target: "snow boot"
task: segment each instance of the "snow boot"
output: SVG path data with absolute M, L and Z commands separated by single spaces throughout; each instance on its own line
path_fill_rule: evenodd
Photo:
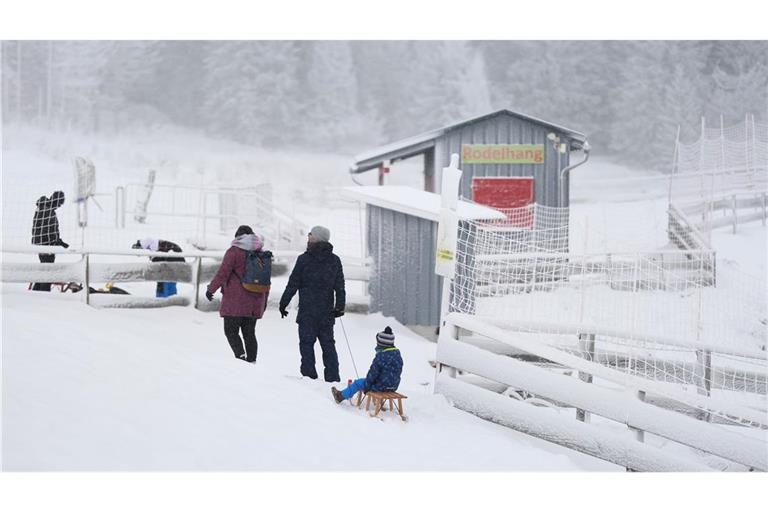
M 333 396 L 336 403 L 339 404 L 344 400 L 344 398 L 342 394 L 336 387 L 332 387 L 331 390 Z

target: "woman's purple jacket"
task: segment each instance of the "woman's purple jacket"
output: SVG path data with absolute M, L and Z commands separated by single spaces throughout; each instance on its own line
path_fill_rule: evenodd
M 268 293 L 259 294 L 247 291 L 241 284 L 241 279 L 245 272 L 245 262 L 246 250 L 261 250 L 263 245 L 261 239 L 255 235 L 243 235 L 232 241 L 232 245 L 225 253 L 221 266 L 207 288 L 208 292 L 215 293 L 220 287 L 223 295 L 219 313 L 223 317 L 228 316 L 261 318 L 267 306 Z

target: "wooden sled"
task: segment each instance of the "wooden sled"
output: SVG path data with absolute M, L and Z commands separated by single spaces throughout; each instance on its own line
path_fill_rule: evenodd
M 408 397 L 394 391 L 382 391 L 384 392 L 371 391 L 365 394 L 360 390 L 352 400 L 352 404 L 357 406 L 358 408 L 362 408 L 364 401 L 366 411 L 369 411 L 371 404 L 373 404 L 373 412 L 368 412 L 371 417 L 377 417 L 388 401 L 390 411 L 393 411 L 400 416 L 403 421 L 407 421 L 407 417 L 404 414 L 404 410 L 402 401 Z M 355 398 L 357 401 L 355 404 Z

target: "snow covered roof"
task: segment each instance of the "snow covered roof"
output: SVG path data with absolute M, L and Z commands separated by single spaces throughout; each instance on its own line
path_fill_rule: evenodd
M 376 206 L 437 222 L 439 218 L 441 203 L 441 195 L 405 186 L 355 186 L 343 188 L 341 192 L 342 196 Z M 460 220 L 493 219 L 505 219 L 504 215 L 495 209 L 478 204 L 460 200 L 458 204 L 457 212 Z
M 506 109 L 502 109 L 485 115 L 468 119 L 437 129 L 384 145 L 366 152 L 356 155 L 350 169 L 350 173 L 360 173 L 378 167 L 383 161 L 408 158 L 422 153 L 435 145 L 435 140 L 447 132 L 471 123 L 475 123 L 499 115 L 507 115 L 549 127 L 566 135 L 573 139 L 573 145 L 575 149 L 580 149 L 586 140 L 586 136 L 580 132 L 521 113 Z

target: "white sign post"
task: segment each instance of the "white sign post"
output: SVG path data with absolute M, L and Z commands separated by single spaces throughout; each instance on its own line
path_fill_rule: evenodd
M 459 154 L 452 154 L 449 167 L 442 169 L 441 190 L 442 196 L 437 238 L 435 273 L 443 278 L 440 315 L 441 319 L 439 330 L 440 338 L 453 335 L 454 333 L 445 332 L 445 323 L 442 319 L 449 313 L 451 286 L 451 282 L 455 275 L 455 267 L 459 220 L 457 212 L 459 187 L 462 172 L 458 167 Z M 436 376 L 441 370 L 441 365 L 437 364 L 436 369 Z
M 455 257 L 457 245 L 458 219 L 457 210 L 459 185 L 462 173 L 458 168 L 458 154 L 452 154 L 449 167 L 442 169 L 441 208 L 438 226 L 436 252 L 435 274 L 451 280 L 455 272 Z

